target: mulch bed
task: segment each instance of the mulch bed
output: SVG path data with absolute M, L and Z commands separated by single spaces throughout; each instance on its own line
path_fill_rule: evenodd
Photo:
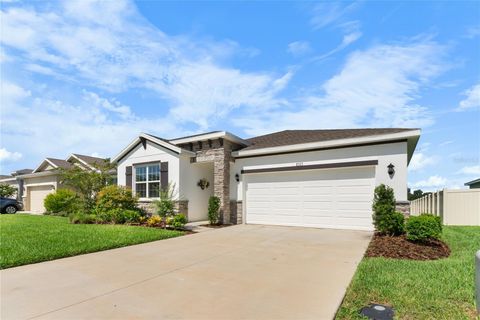
M 422 260 L 434 260 L 448 257 L 450 254 L 450 249 L 447 244 L 439 240 L 434 240 L 424 243 L 418 243 L 407 240 L 405 235 L 399 236 L 386 236 L 375 234 L 371 242 L 370 243 L 365 255 L 367 257 L 381 257 L 399 259 Z

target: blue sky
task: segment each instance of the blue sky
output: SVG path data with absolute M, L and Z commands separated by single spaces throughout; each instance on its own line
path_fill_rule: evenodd
M 480 177 L 480 2 L 396 2 L 392 1 L 372 2 L 238 2 L 112 1 L 100 2 L 83 0 L 60 2 L 35 1 L 31 2 L 7 1 L 1 2 L 1 113 L 0 170 L 3 174 L 25 167 L 35 168 L 45 156 L 66 158 L 71 152 L 112 157 L 140 132 L 147 132 L 168 138 L 211 130 L 225 130 L 246 137 L 287 129 L 357 128 L 364 127 L 422 127 L 422 136 L 409 169 L 409 186 L 426 190 L 461 187 L 465 181 Z

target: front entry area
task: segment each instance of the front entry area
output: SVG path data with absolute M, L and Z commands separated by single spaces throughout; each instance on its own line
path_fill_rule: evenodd
M 372 219 L 372 206 L 375 182 L 375 165 L 358 167 L 331 169 L 323 169 L 299 171 L 291 171 L 245 174 L 246 224 L 258 224 L 325 228 L 367 230 L 373 230 Z

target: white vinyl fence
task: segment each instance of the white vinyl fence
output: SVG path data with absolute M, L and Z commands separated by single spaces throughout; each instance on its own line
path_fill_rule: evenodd
M 448 225 L 463 225 L 480 226 L 480 189 L 472 189 L 450 190 L 445 189 L 427 195 L 421 198 L 411 201 L 410 206 L 410 211 L 411 215 L 418 215 L 422 213 L 430 213 L 442 218 L 443 224 Z

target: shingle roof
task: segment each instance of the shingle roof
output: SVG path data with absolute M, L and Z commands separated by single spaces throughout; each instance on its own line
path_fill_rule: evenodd
M 323 141 L 371 136 L 395 133 L 407 131 L 416 129 L 404 128 L 372 128 L 368 129 L 343 129 L 321 130 L 287 130 L 251 138 L 246 140 L 252 143 L 251 145 L 243 149 L 241 151 L 273 147 L 299 144 Z
M 89 156 L 78 154 L 73 154 L 73 155 L 90 165 L 94 165 L 98 163 L 102 163 L 107 159 L 97 157 Z
M 33 169 L 19 169 L 21 170 L 17 170 L 12 173 L 12 174 L 17 175 L 29 174 L 33 172 Z
M 467 186 L 478 183 L 480 182 L 480 178 L 473 180 L 465 183 L 464 185 Z
M 49 161 L 55 165 L 59 168 L 67 169 L 73 166 L 72 165 L 72 164 L 65 160 L 53 158 L 45 158 Z

